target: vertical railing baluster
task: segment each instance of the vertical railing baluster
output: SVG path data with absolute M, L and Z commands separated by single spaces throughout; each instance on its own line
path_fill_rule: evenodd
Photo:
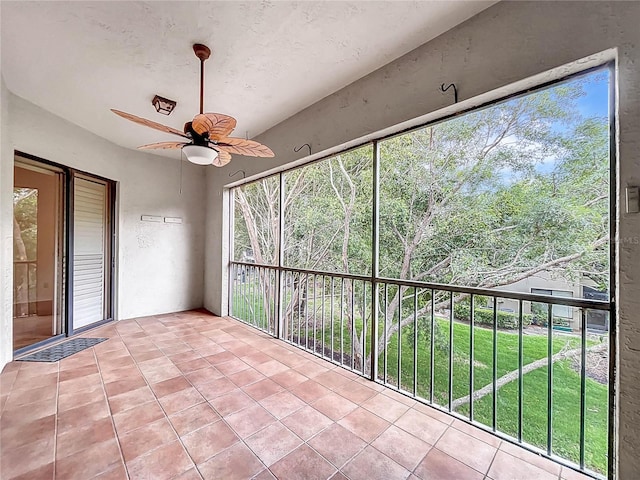
M 305 323 L 304 327 L 305 333 L 305 349 L 308 349 L 309 345 L 308 333 L 309 325 L 309 311 L 311 307 L 310 302 L 309 274 L 307 273 L 305 276 L 306 291 L 305 296 Z
M 399 298 L 398 311 L 398 319 L 397 342 L 397 388 L 401 391 L 401 371 L 402 367 L 401 365 L 402 343 L 402 328 L 401 324 L 402 320 L 402 300 L 403 294 L 402 287 L 399 286 L 398 289 Z
M 246 286 L 247 290 L 247 323 L 253 325 L 253 302 L 252 298 L 253 292 L 251 289 L 251 282 L 252 268 L 250 265 L 247 269 L 247 274 L 246 278 L 247 284 Z
M 301 333 L 302 315 L 303 295 L 305 291 L 302 285 L 302 274 L 298 272 L 297 275 L 298 295 L 297 300 L 298 304 L 297 309 L 297 329 L 296 333 L 297 341 L 296 343 L 301 346 L 302 345 L 301 340 Z
M 264 306 L 265 294 L 264 285 L 262 280 L 266 271 L 264 267 L 260 267 L 258 270 L 258 288 L 260 311 L 260 320 L 264 328 L 267 332 L 272 333 L 271 325 L 268 321 L 267 310 Z
M 330 284 L 331 286 L 330 315 L 331 329 L 330 327 L 331 343 L 331 350 L 330 348 L 331 356 L 331 361 L 334 361 L 334 303 L 334 296 L 335 288 L 334 290 L 335 277 L 331 275 L 331 280 Z
M 312 344 L 312 352 L 317 355 L 317 311 L 318 313 L 317 304 L 317 276 L 315 273 L 313 276 L 313 321 Z
M 253 297 L 254 294 L 253 289 L 253 266 L 250 265 L 247 277 L 248 279 L 247 289 L 248 289 L 249 317 L 248 322 L 256 327 L 255 322 L 254 300 Z
M 355 335 L 355 280 L 351 280 L 351 341 L 351 369 L 354 370 L 355 368 L 355 349 L 354 351 Z
M 284 276 L 285 285 L 287 293 L 282 296 L 282 316 L 281 321 L 286 330 L 283 334 L 283 338 L 291 341 L 293 329 L 293 273 L 284 271 L 279 275 Z M 271 311 L 271 299 L 269 299 L 269 311 Z M 269 281 L 271 281 L 271 277 L 269 277 Z M 271 269 L 268 273 L 271 274 Z
M 454 292 L 450 292 L 449 315 L 449 364 L 448 395 L 448 410 L 451 411 L 452 409 L 453 397 L 453 353 L 454 313 Z
M 470 315 L 469 319 L 470 323 L 469 334 L 469 356 L 470 360 L 469 365 L 469 417 L 470 421 L 473 421 L 474 415 L 474 401 L 473 397 L 474 389 L 474 331 L 475 309 L 475 297 L 472 293 L 470 296 Z
M 581 307 L 581 367 L 580 390 L 580 451 L 579 455 L 580 461 L 580 468 L 584 470 L 585 464 L 585 427 L 586 405 L 586 384 L 587 338 L 586 309 Z
M 258 315 L 259 315 L 258 309 L 256 303 L 257 292 L 256 289 L 256 283 L 257 267 L 254 266 L 252 270 L 252 294 L 253 316 L 253 322 L 254 326 L 260 327 L 259 323 L 259 319 Z
M 257 284 L 256 293 L 256 302 L 259 307 L 260 308 L 256 308 L 257 317 L 256 319 L 262 330 L 271 333 L 270 330 L 264 321 L 264 317 L 262 297 L 262 287 L 261 276 L 263 269 L 262 267 L 256 267 L 256 280 Z
M 367 347 L 367 313 L 366 304 L 367 306 L 366 297 L 366 281 L 362 280 L 362 289 L 363 293 L 362 302 L 362 331 L 361 335 L 362 341 L 362 357 L 361 364 L 362 374 L 366 376 L 366 369 Z
M 233 308 L 233 302 L 232 300 L 235 294 L 236 284 L 237 275 L 235 274 L 237 265 L 231 263 L 230 267 L 230 271 L 229 284 L 230 285 L 228 303 L 228 311 L 230 316 L 233 317 L 235 316 Z
M 260 287 L 260 275 L 261 267 L 255 267 L 254 272 L 254 304 L 255 320 L 257 325 L 264 331 L 270 331 L 267 329 L 265 329 L 263 323 L 261 319 L 262 317 L 261 313 L 262 307 Z
M 519 299 L 518 330 L 518 434 L 518 441 L 522 443 L 523 421 L 523 301 Z
M 237 316 L 236 309 L 236 301 L 233 301 L 238 298 L 238 291 L 239 287 L 238 282 L 238 265 L 234 264 L 233 267 L 234 268 L 233 272 L 233 280 L 232 284 L 233 286 L 229 302 L 229 310 L 231 315 L 235 317 Z
M 547 373 L 547 454 L 551 455 L 552 451 L 553 431 L 552 427 L 553 417 L 553 329 L 552 308 L 552 304 L 548 303 L 547 322 L 547 335 L 548 339 L 547 346 L 547 358 L 548 362 Z
M 289 313 L 291 293 L 291 273 L 286 271 L 281 271 L 281 277 L 283 282 L 281 299 L 282 305 L 282 312 L 280 320 L 280 324 L 282 325 L 282 335 L 281 339 L 288 341 L 290 336 L 290 330 Z M 271 277 L 273 270 L 267 268 L 268 280 L 267 292 L 269 292 L 268 297 L 268 309 L 269 326 L 273 323 L 274 327 L 276 322 L 276 317 L 272 315 L 272 310 L 271 306 L 273 298 L 271 286 Z
M 498 334 L 497 330 L 498 318 L 498 312 L 497 307 L 498 301 L 498 297 L 493 297 L 493 320 L 492 353 L 493 357 L 492 374 L 492 392 L 493 396 L 492 407 L 492 428 L 494 432 L 497 430 L 497 391 L 498 351 L 497 344 Z
M 262 268 L 261 266 L 260 273 L 260 292 L 261 297 L 260 301 L 261 307 L 263 314 L 262 313 L 263 322 L 267 328 L 267 332 L 274 334 L 275 330 L 272 326 L 271 322 L 270 309 L 271 296 L 268 287 L 267 277 L 270 273 L 270 269 Z
M 435 376 L 434 372 L 435 364 L 435 360 L 434 356 L 435 350 L 435 308 L 434 291 L 432 288 L 430 291 L 430 307 L 431 311 L 430 324 L 430 366 L 429 389 L 429 403 L 433 405 L 434 397 L 434 380 Z
M 288 333 L 287 337 L 291 343 L 293 342 L 294 326 L 294 315 L 295 309 L 296 293 L 295 289 L 296 287 L 295 276 L 295 272 L 290 272 L 289 277 L 289 288 L 290 294 L 286 301 L 286 311 L 288 311 L 290 316 L 290 321 L 287 317 L 286 322 L 288 326 Z
M 251 323 L 251 315 L 249 291 L 249 268 L 246 264 L 244 267 L 243 274 L 243 320 L 248 323 Z
M 251 318 L 250 323 L 256 327 L 255 316 L 255 284 L 254 286 L 255 267 L 251 266 L 250 269 L 250 274 L 249 276 L 250 280 L 248 286 L 249 290 L 250 304 L 250 310 Z
M 227 303 L 228 315 L 232 317 L 234 316 L 233 309 L 233 304 L 232 299 L 234 292 L 235 283 L 234 282 L 234 276 L 235 264 L 229 263 L 229 278 L 227 286 L 228 286 L 228 294 Z
M 340 360 L 341 365 L 344 365 L 344 309 L 345 311 L 344 298 L 345 291 L 344 284 L 345 280 L 343 277 L 341 280 L 340 305 L 340 354 L 341 362 Z
M 259 303 L 261 307 L 261 321 L 265 328 L 263 329 L 273 334 L 271 325 L 268 318 L 268 308 L 265 308 L 265 300 L 269 300 L 267 297 L 265 289 L 266 285 L 263 281 L 266 270 L 264 267 L 260 267 L 259 270 L 258 283 L 259 281 L 259 292 L 260 298 Z
M 245 286 L 244 283 L 245 277 L 245 266 L 240 264 L 239 269 L 239 283 L 238 288 L 236 294 L 238 298 L 238 303 L 237 301 L 238 309 L 237 314 L 242 321 L 246 321 L 245 314 L 246 309 L 245 306 L 245 294 L 244 290 Z
M 418 344 L 418 288 L 414 286 L 413 309 L 414 330 L 413 361 L 413 394 L 414 398 L 417 394 L 418 376 L 418 353 L 417 355 Z
M 388 325 L 388 285 L 386 282 L 384 285 L 384 329 L 383 333 L 384 345 L 384 352 L 383 365 L 384 369 L 383 376 L 385 386 L 388 382 L 387 378 L 388 370 L 388 353 L 386 337 L 387 337 Z
M 247 278 L 247 289 L 248 295 L 247 293 L 248 303 L 248 323 L 254 325 L 254 317 L 253 294 L 253 288 L 252 290 L 253 281 L 252 283 L 253 268 L 254 267 L 250 266 L 248 271 Z
M 268 329 L 264 328 L 261 311 L 262 311 L 262 307 L 260 286 L 260 275 L 261 267 L 255 267 L 254 270 L 254 311 L 256 316 L 255 319 L 257 325 L 264 331 L 269 331 Z
M 321 356 L 325 358 L 325 306 L 326 300 L 325 302 L 326 284 L 326 276 L 322 274 L 322 279 L 321 302 L 321 327 L 322 331 L 321 336 Z

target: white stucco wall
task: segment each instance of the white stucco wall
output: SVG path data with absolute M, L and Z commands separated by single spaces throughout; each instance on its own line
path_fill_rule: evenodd
M 0 74 L 0 108 L 1 112 L 0 121 L 0 369 L 12 358 L 13 353 L 12 342 L 12 313 L 13 291 L 12 286 L 13 278 L 12 249 L 13 227 L 12 218 L 13 201 L 12 197 L 13 175 L 13 164 L 9 133 L 9 94 L 3 78 Z
M 130 150 L 119 147 L 28 102 L 6 91 L 3 83 L 2 99 L 3 115 L 2 119 L 1 198 L 3 248 L 0 252 L 2 277 L 0 321 L 1 347 L 0 368 L 12 357 L 11 312 L 11 263 L 12 241 L 11 234 L 13 170 L 13 151 L 15 150 L 117 181 L 117 229 L 116 318 L 123 319 L 201 307 L 203 302 L 205 181 L 202 167 L 183 163 L 182 194 L 180 188 L 179 161 Z M 143 214 L 183 218 L 183 224 L 171 224 L 143 222 L 139 219 Z M 9 105 L 7 119 L 5 113 L 7 100 Z
M 496 90 L 537 75 L 536 82 L 558 77 L 569 69 L 560 68 L 577 61 L 612 48 L 604 57 L 617 57 L 619 108 L 617 112 L 619 142 L 618 203 L 623 206 L 624 187 L 640 183 L 640 2 L 500 2 L 459 26 L 299 113 L 256 138 L 271 147 L 277 155 L 275 159 L 237 159 L 222 170 L 211 169 L 207 173 L 208 195 L 205 287 L 205 307 L 216 313 L 227 314 L 225 274 L 228 257 L 220 255 L 225 251 L 226 233 L 223 227 L 227 208 L 222 201 L 224 186 L 229 183 L 229 174 L 241 168 L 249 176 L 290 163 L 303 155 L 292 151 L 295 147 L 309 142 L 316 153 L 440 109 L 451 103 L 452 96 L 438 91 L 441 83 L 456 83 L 461 101 L 491 92 L 484 99 L 497 98 Z M 618 253 L 619 288 L 617 303 L 619 342 L 618 406 L 619 418 L 619 479 L 631 479 L 640 474 L 640 376 L 640 240 L 640 215 L 620 212 L 618 220 L 620 246 Z M 543 73 L 558 68 L 552 75 Z

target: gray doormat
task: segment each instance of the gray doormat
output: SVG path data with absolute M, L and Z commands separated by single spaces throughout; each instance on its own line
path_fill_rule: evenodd
M 107 338 L 76 338 L 57 345 L 52 346 L 16 360 L 18 361 L 41 362 L 55 362 L 79 352 L 109 339 Z

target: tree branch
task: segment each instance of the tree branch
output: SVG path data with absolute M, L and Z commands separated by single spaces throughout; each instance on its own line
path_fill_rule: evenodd
M 504 375 L 497 380 L 496 385 L 496 391 L 514 380 L 518 379 L 519 372 L 517 369 Z M 548 356 L 525 365 L 522 369 L 522 374 L 525 374 L 548 365 Z M 558 361 L 581 353 L 581 348 L 570 350 L 564 350 L 552 356 L 552 364 Z M 493 392 L 493 382 L 472 393 L 473 395 L 473 400 L 476 401 Z M 468 395 L 453 401 L 451 407 L 454 410 L 470 402 L 471 397 Z M 587 349 L 586 352 L 598 352 L 603 350 L 607 347 L 607 343 L 601 343 Z

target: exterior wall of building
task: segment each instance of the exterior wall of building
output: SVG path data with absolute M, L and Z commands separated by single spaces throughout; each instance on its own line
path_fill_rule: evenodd
M 573 282 L 557 275 L 551 275 L 547 272 L 541 272 L 541 273 L 508 285 L 497 287 L 497 290 L 510 291 L 525 293 L 534 293 L 532 289 L 549 290 L 567 292 L 567 296 L 575 298 L 582 298 L 582 286 L 579 281 Z M 499 309 L 518 312 L 519 302 L 515 300 L 505 299 L 499 299 L 498 304 Z M 572 330 L 578 331 L 580 328 L 580 311 L 577 309 L 571 309 L 571 316 L 566 318 Z M 525 302 L 523 306 L 523 313 L 528 314 L 532 313 L 531 303 Z

